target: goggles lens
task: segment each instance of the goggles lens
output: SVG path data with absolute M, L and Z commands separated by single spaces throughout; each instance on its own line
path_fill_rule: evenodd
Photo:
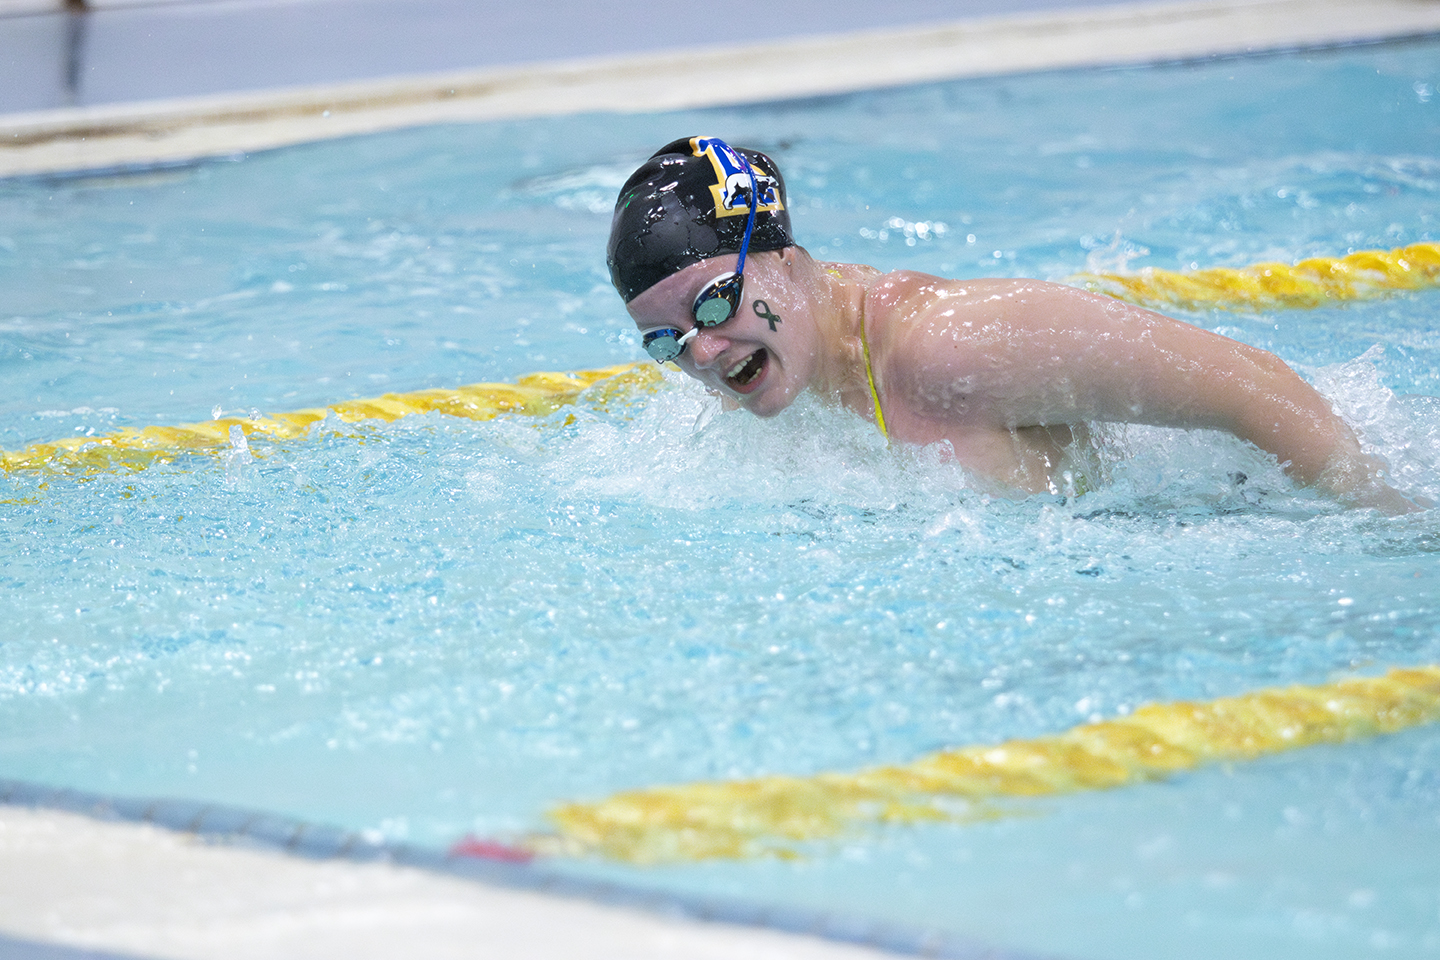
M 682 354 L 687 343 L 696 336 L 700 327 L 712 327 L 731 319 L 737 312 L 743 297 L 743 275 L 731 272 L 718 276 L 704 287 L 697 296 L 692 309 L 696 325 L 686 334 L 675 328 L 662 328 L 645 333 L 642 338 L 642 345 L 649 355 L 660 363 L 671 362 Z
M 653 359 L 660 363 L 673 361 L 683 353 L 685 344 L 696 335 L 696 329 L 684 334 L 680 330 L 673 328 L 663 328 L 647 332 L 642 339 L 643 347 Z
M 705 327 L 715 326 L 732 318 L 738 310 L 743 298 L 743 275 L 731 272 L 717 277 L 705 286 L 696 297 L 692 309 L 692 313 L 697 325 Z

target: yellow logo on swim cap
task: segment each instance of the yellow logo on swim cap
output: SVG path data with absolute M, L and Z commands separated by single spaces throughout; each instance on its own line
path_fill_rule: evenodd
M 751 187 L 750 173 L 734 149 L 717 137 L 694 137 L 689 141 L 695 157 L 707 157 L 713 166 L 718 182 L 709 186 L 715 201 L 715 214 L 717 218 L 749 215 L 749 204 L 743 197 L 749 194 Z M 752 162 L 750 168 L 754 175 L 758 196 L 757 213 L 776 213 L 784 209 L 780 197 L 778 180 Z

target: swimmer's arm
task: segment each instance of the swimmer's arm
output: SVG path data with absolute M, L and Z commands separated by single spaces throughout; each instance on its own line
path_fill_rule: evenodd
M 1080 375 L 1089 378 L 1082 393 L 1094 407 L 1093 419 L 1223 429 L 1274 455 L 1297 482 L 1317 488 L 1350 505 L 1375 508 L 1393 514 L 1420 509 L 1382 480 L 1382 464 L 1362 451 L 1354 433 L 1316 390 L 1273 354 L 1144 309 L 1103 296 L 1075 291 L 1059 294 L 1073 318 Z
M 1381 479 L 1381 464 L 1364 454 L 1352 430 L 1333 412 L 1328 402 L 1275 355 L 1121 301 L 1056 284 L 1014 281 L 1003 298 L 991 297 L 986 342 L 977 345 L 992 362 L 995 409 L 1009 425 L 1050 425 L 1092 420 L 1225 430 L 1275 455 L 1297 482 L 1317 487 L 1347 504 L 1398 513 L 1419 509 Z
M 1233 366 L 1199 380 L 1196 402 L 1220 414 L 1220 427 L 1276 456 L 1288 474 L 1301 484 L 1316 487 L 1350 506 L 1374 508 L 1391 515 L 1415 511 L 1418 506 L 1383 481 L 1383 464 L 1363 452 L 1353 431 L 1332 409 L 1328 401 L 1273 354 L 1237 343 L 1234 348 L 1221 348 L 1221 361 L 1233 358 Z

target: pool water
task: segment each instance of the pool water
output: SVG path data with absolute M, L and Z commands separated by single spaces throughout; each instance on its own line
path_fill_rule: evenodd
M 634 786 L 899 763 L 943 747 L 1042 735 L 1157 701 L 1213 697 L 1440 660 L 1440 518 L 1433 512 L 1389 520 L 1298 490 L 1258 451 L 1218 434 L 1103 427 L 1090 456 L 1096 490 L 1015 502 L 982 495 L 931 450 L 889 449 L 869 424 L 807 398 L 772 422 L 723 413 L 705 393 L 677 376 L 625 403 L 477 423 L 427 414 L 123 474 L 14 474 L 1 481 L 0 775 L 105 792 L 209 799 L 441 846 L 468 832 L 504 836 L 545 829 L 548 807 Z M 435 127 L 138 173 L 0 181 L 0 447 L 226 413 L 291 410 L 356 397 L 640 360 L 637 338 L 607 280 L 602 254 L 614 192 L 649 150 L 677 136 L 708 131 L 771 152 L 788 177 L 796 235 L 818 256 L 959 275 L 1066 277 L 1086 269 L 1231 266 L 1402 245 L 1440 237 L 1440 40 L 1318 53 L 977 80 L 744 108 Z M 678 891 L 733 895 L 951 931 L 1022 951 L 1091 958 L 1440 956 L 1440 730 L 1424 727 L 1389 738 L 1180 775 L 1160 785 L 1016 803 L 991 822 L 870 829 L 800 858 L 644 868 L 573 859 L 560 868 Z M 1440 500 L 1440 291 L 1300 313 L 1190 313 L 1184 319 L 1280 353 L 1333 398 L 1406 490 Z

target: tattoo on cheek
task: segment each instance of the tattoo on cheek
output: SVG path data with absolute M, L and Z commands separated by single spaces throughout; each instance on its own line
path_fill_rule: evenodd
M 782 322 L 782 318 L 778 315 L 771 312 L 766 301 L 757 299 L 752 303 L 752 309 L 757 316 L 768 321 L 770 330 L 775 331 L 778 323 Z

